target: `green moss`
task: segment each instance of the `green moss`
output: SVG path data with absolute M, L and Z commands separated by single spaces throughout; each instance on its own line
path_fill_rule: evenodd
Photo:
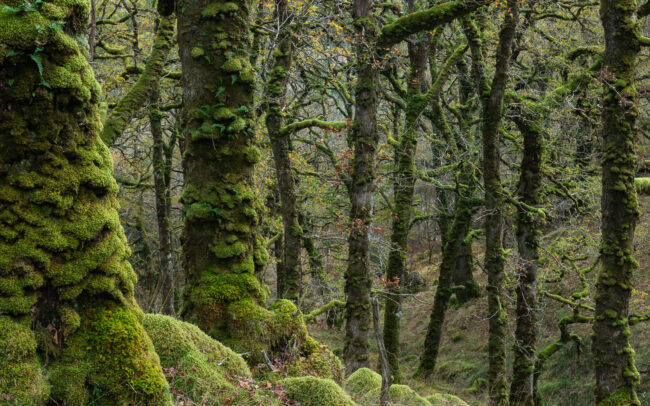
M 643 195 L 649 195 L 650 193 L 650 178 L 634 178 L 634 183 L 637 193 Z
M 304 406 L 355 406 L 355 404 L 345 392 L 334 381 L 327 379 L 323 379 L 310 376 L 304 376 L 306 377 L 290 378 L 283 380 L 284 385 L 284 389 L 287 393 L 288 397 Z
M 613 394 L 597 403 L 597 406 L 625 406 L 636 405 L 640 404 L 638 399 L 635 393 L 628 390 L 620 390 L 613 393 Z
M 204 55 L 205 52 L 204 52 L 203 48 L 198 47 L 194 47 L 191 51 L 191 57 L 194 58 L 198 58 Z
M 37 346 L 35 335 L 25 324 L 16 322 L 5 316 L 0 316 L 0 393 L 12 398 L 16 405 L 34 406 L 45 404 L 49 396 L 49 386 L 38 358 L 36 354 Z
M 235 3 L 231 2 L 214 2 L 209 4 L 203 9 L 202 16 L 205 17 L 216 17 L 220 14 L 225 13 L 235 12 L 239 10 L 239 6 Z
M 359 399 L 369 392 L 377 388 L 381 388 L 381 382 L 382 380 L 381 375 L 367 368 L 360 368 L 353 373 L 346 379 L 345 386 L 345 390 L 355 399 Z
M 148 314 L 143 321 L 143 325 L 152 340 L 156 350 L 160 356 L 162 368 L 174 368 L 173 372 L 169 379 L 173 390 L 179 391 L 195 403 L 218 404 L 226 398 L 232 398 L 236 391 L 231 381 L 240 377 L 250 377 L 251 373 L 242 357 L 227 347 L 207 335 L 194 325 L 176 320 L 168 316 Z
M 433 406 L 470 406 L 466 402 L 459 398 L 453 395 L 449 394 L 443 394 L 437 393 L 424 398 Z
M 391 385 L 389 392 L 389 405 L 410 406 L 431 406 L 431 404 L 424 398 L 419 395 L 409 387 L 405 385 Z M 379 387 L 371 390 L 362 397 L 358 402 L 360 406 L 378 406 L 381 392 L 381 388 Z

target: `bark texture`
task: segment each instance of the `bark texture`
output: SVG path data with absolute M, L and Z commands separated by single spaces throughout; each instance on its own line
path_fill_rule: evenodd
M 636 156 L 635 151 L 635 123 L 637 116 L 637 92 L 635 86 L 635 72 L 641 32 L 636 16 L 637 5 L 635 0 L 601 0 L 600 14 L 605 36 L 605 47 L 603 76 L 605 81 L 602 105 L 602 181 L 601 266 L 596 285 L 596 308 L 593 329 L 593 340 L 592 349 L 596 376 L 595 399 L 597 405 L 623 404 L 640 405 L 635 390 L 640 378 L 634 362 L 634 352 L 629 343 L 630 330 L 628 323 L 629 299 L 633 287 L 632 276 L 638 265 L 633 256 L 633 236 L 639 213 L 634 181 Z
M 27 3 L 21 1 L 2 0 L 0 6 L 0 393 L 13 396 L 16 404 L 27 405 L 63 404 L 80 405 L 90 404 L 107 405 L 121 404 L 171 405 L 169 389 L 152 344 L 141 324 L 143 314 L 134 299 L 135 274 L 128 261 L 129 249 L 118 216 L 117 185 L 113 177 L 111 155 L 100 137 L 99 101 L 100 90 L 86 59 L 83 42 L 90 6 L 86 1 Z

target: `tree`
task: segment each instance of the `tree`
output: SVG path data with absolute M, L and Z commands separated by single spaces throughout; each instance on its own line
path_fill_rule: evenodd
M 112 158 L 100 138 L 99 103 L 100 89 L 86 60 L 83 42 L 77 42 L 85 30 L 90 5 L 85 1 L 66 3 L 3 1 L 0 17 L 0 145 L 0 345 L 0 392 L 12 395 L 17 403 L 26 405 L 99 403 L 106 404 L 138 403 L 152 405 L 171 404 L 169 389 L 150 340 L 140 323 L 143 315 L 133 296 L 136 277 L 127 259 L 129 252 L 117 212 L 117 186 L 112 174 Z
M 595 399 L 597 405 L 618 404 L 640 404 L 634 389 L 639 382 L 639 375 L 634 362 L 634 352 L 629 343 L 629 299 L 633 287 L 632 276 L 638 265 L 634 258 L 633 243 L 635 227 L 639 214 L 636 192 L 634 184 L 636 155 L 635 150 L 637 108 L 635 78 L 637 56 L 641 45 L 650 45 L 650 40 L 642 37 L 636 15 L 637 9 L 636 1 L 618 1 L 603 0 L 599 9 L 605 37 L 604 67 L 602 73 L 604 88 L 602 107 L 602 186 L 601 265 L 596 286 L 596 306 L 593 327 L 593 342 L 592 349 L 596 376 Z

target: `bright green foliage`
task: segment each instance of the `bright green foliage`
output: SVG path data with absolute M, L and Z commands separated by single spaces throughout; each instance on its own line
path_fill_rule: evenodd
M 294 378 L 288 378 L 283 381 L 284 385 L 284 389 L 287 393 L 289 398 L 300 403 L 303 406 L 355 406 L 355 404 L 339 385 L 329 379 L 323 379 L 309 376 Z
M 151 338 L 157 352 L 160 356 L 162 368 L 174 368 L 176 372 L 175 377 L 170 379 L 174 390 L 180 391 L 194 402 L 212 404 L 221 400 L 226 397 L 232 397 L 236 390 L 229 380 L 238 377 L 250 377 L 251 373 L 246 363 L 240 355 L 207 335 L 194 325 L 187 323 L 162 315 L 147 314 L 143 321 L 143 325 Z

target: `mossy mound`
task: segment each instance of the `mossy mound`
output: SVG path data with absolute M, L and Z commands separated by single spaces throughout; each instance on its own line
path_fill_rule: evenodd
M 167 372 L 168 379 L 173 389 L 198 404 L 214 404 L 236 395 L 237 390 L 230 380 L 240 377 L 250 377 L 251 373 L 246 363 L 241 356 L 227 347 L 205 334 L 195 325 L 177 320 L 169 316 L 149 314 L 143 319 L 143 325 L 153 341 L 155 349 L 160 356 L 161 364 Z
M 470 406 L 466 402 L 459 398 L 453 395 L 449 394 L 443 394 L 437 393 L 424 398 L 433 406 Z
M 0 348 L 0 394 L 5 395 L 9 405 L 14 404 L 28 406 L 45 404 L 49 396 L 49 386 L 42 373 L 41 366 L 36 356 L 36 350 L 37 344 L 35 336 L 28 326 L 15 322 L 8 317 L 0 316 L 0 340 L 3 344 Z
M 360 399 L 367 393 L 377 388 L 381 388 L 381 376 L 368 368 L 360 368 L 353 373 L 346 379 L 345 386 L 345 390 L 355 399 Z
M 247 360 L 252 366 L 265 361 L 264 354 L 270 355 L 274 353 L 291 353 L 291 358 L 287 364 L 287 371 L 290 376 L 312 375 L 333 380 L 339 383 L 343 380 L 343 368 L 339 359 L 325 346 L 317 342 L 309 336 L 302 314 L 292 302 L 287 300 L 280 300 L 274 303 L 267 309 L 256 304 L 251 300 L 242 300 L 229 305 L 229 330 L 232 336 L 222 339 L 224 343 L 238 352 L 247 353 Z
M 355 404 L 349 396 L 343 389 L 332 380 L 319 378 L 311 376 L 291 378 L 283 379 L 284 389 L 287 393 L 288 398 L 294 401 L 299 402 L 301 406 L 355 406 Z
M 402 406 L 431 406 L 431 404 L 424 398 L 419 395 L 409 387 L 405 385 L 399 385 L 395 384 L 390 386 L 389 393 L 389 405 Z M 381 388 L 379 387 L 371 390 L 362 397 L 358 402 L 360 406 L 378 406 L 381 392 Z

